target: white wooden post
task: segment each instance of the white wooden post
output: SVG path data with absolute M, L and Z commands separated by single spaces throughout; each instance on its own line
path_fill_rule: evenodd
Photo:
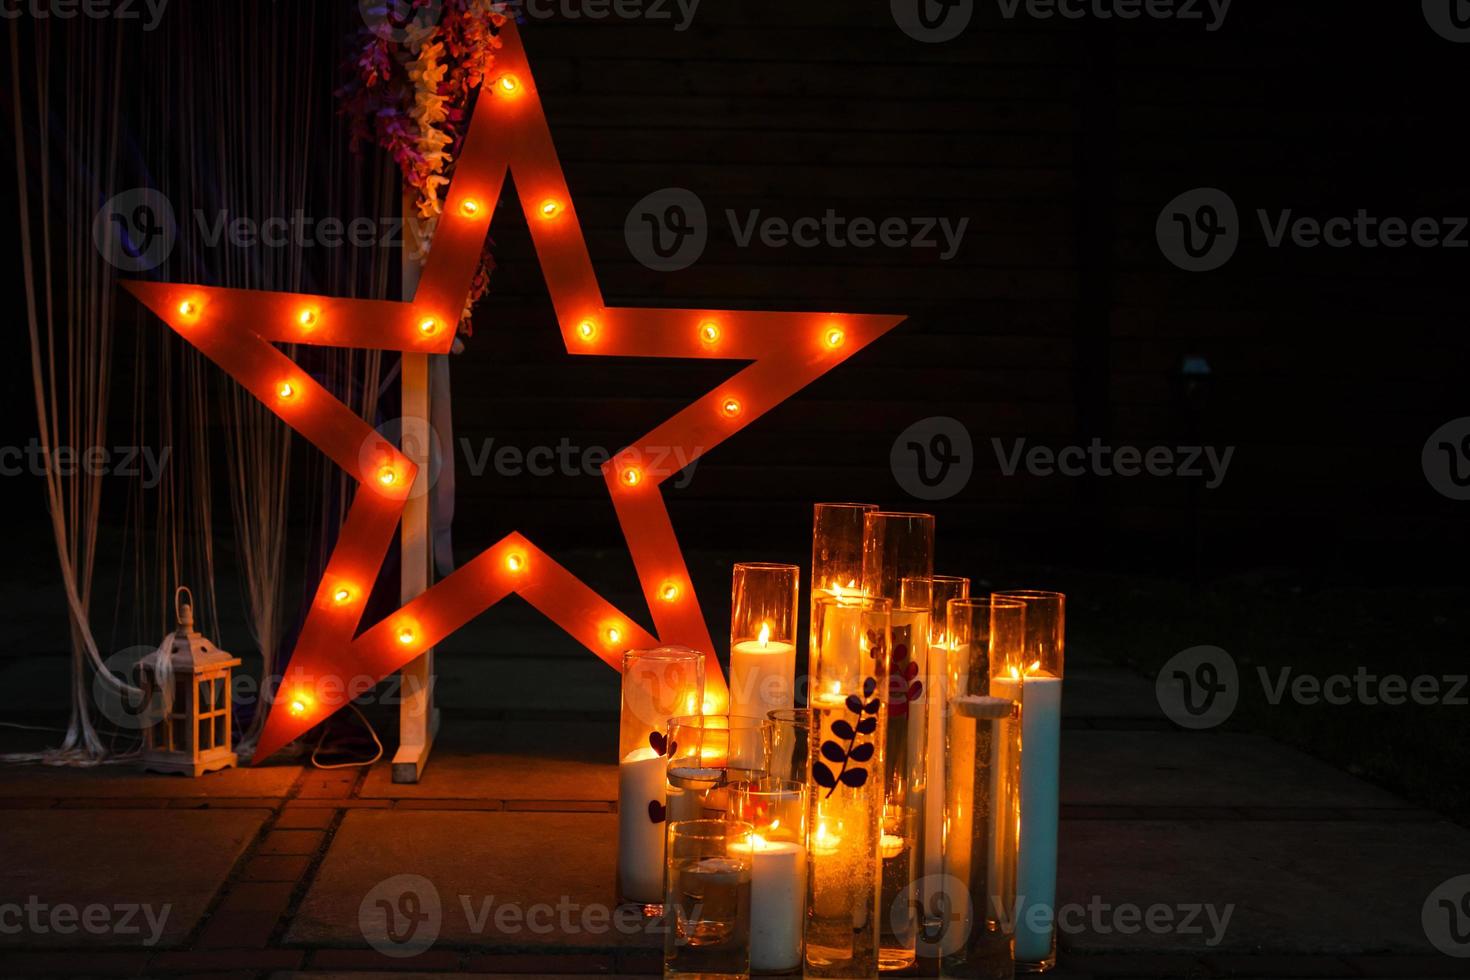
M 401 531 L 401 600 L 406 603 L 429 588 L 433 541 L 430 523 L 430 413 L 429 354 L 403 353 L 401 369 L 401 449 L 418 467 L 415 485 L 404 510 Z M 433 702 L 433 652 L 431 648 L 400 670 L 399 747 L 391 765 L 393 783 L 417 783 L 427 763 L 440 718 Z M 411 299 L 417 287 L 422 265 L 404 253 L 402 275 L 403 299 Z M 404 196 L 405 222 L 413 215 L 414 200 L 412 194 Z

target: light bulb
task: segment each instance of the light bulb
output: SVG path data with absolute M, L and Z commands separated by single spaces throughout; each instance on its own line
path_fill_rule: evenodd
M 416 635 L 414 630 L 411 627 L 405 626 L 400 628 L 397 634 L 397 638 L 400 644 L 405 645 L 409 645 L 414 642 Z
M 337 589 L 332 597 L 337 604 L 344 604 L 350 601 L 353 594 L 351 589 L 344 586 Z
M 562 207 L 561 203 L 553 199 L 547 199 L 540 204 L 539 211 L 543 218 L 550 219 L 555 217 L 560 214 Z
M 520 85 L 518 77 L 512 73 L 508 73 L 503 75 L 498 79 L 497 84 L 498 89 L 506 94 L 514 94 L 519 91 Z
M 680 589 L 677 583 L 671 582 L 666 582 L 661 586 L 660 593 L 660 598 L 666 602 L 672 602 L 678 599 L 680 593 Z
M 184 300 L 179 304 L 178 311 L 182 316 L 191 317 L 198 313 L 199 309 L 198 304 L 191 300 Z
M 707 344 L 712 344 L 718 341 L 720 334 L 720 329 L 717 323 L 711 322 L 704 322 L 700 328 L 700 339 Z
M 578 335 L 585 341 L 590 341 L 596 335 L 597 329 L 595 322 L 589 319 L 581 322 L 578 326 Z
M 318 318 L 318 314 L 314 309 L 306 308 L 299 313 L 297 318 L 300 326 L 308 328 L 315 324 Z
M 525 566 L 525 561 L 524 556 L 518 553 L 512 553 L 506 557 L 506 566 L 509 571 L 513 573 L 519 573 Z
M 828 330 L 825 336 L 825 341 L 827 346 L 834 349 L 841 346 L 845 340 L 845 332 L 840 328 L 835 327 Z
M 390 466 L 383 466 L 378 470 L 377 479 L 380 484 L 385 487 L 391 486 L 397 481 L 398 475 L 396 470 Z
M 475 217 L 478 213 L 480 209 L 477 201 L 471 198 L 464 201 L 461 205 L 460 210 L 463 215 L 467 217 Z
M 619 629 L 615 627 L 607 629 L 606 634 L 607 643 L 614 644 L 619 642 L 621 638 L 621 633 Z
M 636 486 L 642 481 L 642 472 L 636 467 L 626 467 L 622 472 L 621 477 L 622 482 L 627 486 L 632 487 Z
M 281 382 L 278 389 L 278 394 L 281 399 L 288 400 L 294 397 L 296 392 L 292 384 L 288 382 Z
M 439 327 L 439 323 L 437 319 L 432 317 L 426 317 L 419 322 L 418 327 L 419 332 L 426 336 L 432 335 L 438 331 Z
M 721 411 L 726 417 L 733 418 L 737 417 L 741 414 L 742 406 L 739 400 L 732 397 L 724 400 L 721 407 Z
M 295 716 L 302 716 L 307 710 L 309 705 L 308 700 L 305 695 L 299 695 L 290 702 L 289 707 L 290 713 Z

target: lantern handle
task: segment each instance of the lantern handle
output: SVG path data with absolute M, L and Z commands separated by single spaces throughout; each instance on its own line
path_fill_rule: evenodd
M 176 588 L 175 599 L 175 606 L 176 620 L 180 628 L 193 628 L 193 599 L 192 592 L 185 586 L 180 586 Z M 181 596 L 187 596 L 187 601 L 180 603 Z

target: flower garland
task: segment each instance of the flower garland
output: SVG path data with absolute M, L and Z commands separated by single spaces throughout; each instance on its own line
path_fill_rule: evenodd
M 344 67 L 349 79 L 336 91 L 342 113 L 350 118 L 354 151 L 371 142 L 389 153 L 416 196 L 416 214 L 405 221 L 411 258 L 421 262 L 428 254 L 453 164 L 461 145 L 472 99 L 493 63 L 499 28 L 504 21 L 500 0 L 361 0 L 365 26 L 352 37 L 353 52 Z M 458 329 L 468 336 L 472 307 L 485 292 L 495 264 L 486 244 Z

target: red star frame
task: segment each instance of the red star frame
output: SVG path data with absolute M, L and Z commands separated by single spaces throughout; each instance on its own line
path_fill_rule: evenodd
M 125 286 L 172 328 L 357 480 L 359 485 L 263 730 L 254 759 L 264 759 L 514 591 L 617 670 L 624 650 L 669 643 L 706 651 L 709 703 L 723 711 L 729 696 L 659 488 L 673 472 L 651 472 L 643 461 L 662 459 L 676 447 L 692 462 L 904 320 L 904 316 L 609 307 L 605 304 L 517 29 L 509 20 L 501 28 L 496 76 L 479 95 L 422 278 L 410 303 L 162 283 L 126 282 Z M 359 633 L 364 608 L 418 474 L 413 463 L 273 345 L 287 343 L 441 354 L 448 352 L 507 172 L 512 170 L 568 353 L 595 356 L 741 359 L 751 363 L 614 457 L 602 469 L 658 635 L 650 635 L 519 533 L 508 535 L 389 616 Z

